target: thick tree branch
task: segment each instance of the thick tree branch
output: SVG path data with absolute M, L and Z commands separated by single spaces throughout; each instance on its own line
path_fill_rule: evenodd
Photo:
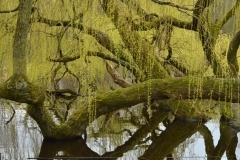
M 26 51 L 27 39 L 27 35 L 29 31 L 30 27 L 30 21 L 32 8 L 32 4 L 33 0 L 19 0 L 19 10 L 17 23 L 16 28 L 13 45 L 13 73 L 16 74 L 26 74 L 27 70 L 27 61 L 26 59 L 27 55 Z
M 141 29 L 145 29 L 146 30 L 154 28 L 159 27 L 159 25 L 166 22 L 172 24 L 172 25 L 177 27 L 182 28 L 189 30 L 197 31 L 197 29 L 199 21 L 201 21 L 201 18 L 200 18 L 203 13 L 204 9 L 208 7 L 211 3 L 212 5 L 213 0 L 198 0 L 196 3 L 194 8 L 192 9 L 180 6 L 170 2 L 163 2 L 156 0 L 152 0 L 153 2 L 158 3 L 162 5 L 169 5 L 178 8 L 186 10 L 193 11 L 193 18 L 192 22 L 188 22 L 182 21 L 170 16 L 164 17 L 155 18 L 151 23 L 143 22 L 144 25 L 141 26 L 145 26 Z M 135 24 L 134 26 L 136 29 L 140 29 L 141 27 Z
M 195 10 L 193 12 L 192 29 L 192 30 L 197 31 L 197 29 L 200 21 L 201 23 L 202 19 L 203 18 L 200 18 L 203 13 L 204 10 L 214 2 L 214 0 L 198 0 L 195 4 L 195 8 L 194 6 Z
M 196 86 L 190 81 L 192 81 L 190 77 L 186 77 L 184 78 L 172 78 L 160 79 L 150 80 L 152 87 L 152 95 L 151 100 L 158 100 L 171 99 L 182 100 L 199 98 L 202 99 L 209 99 L 229 102 L 238 103 L 239 99 L 238 94 L 238 89 L 239 81 L 233 81 L 226 79 L 204 78 L 202 80 L 202 94 L 197 97 L 192 93 L 195 93 Z M 97 95 L 97 105 L 106 107 L 110 109 L 111 107 L 116 108 L 115 104 L 120 104 L 124 107 L 125 106 L 132 105 L 144 102 L 147 100 L 148 81 L 140 84 L 134 85 L 129 87 L 125 89 L 119 89 L 115 91 L 107 93 L 101 95 Z M 231 90 L 219 90 L 219 86 L 230 87 L 230 83 L 232 88 L 232 95 L 229 91 Z M 189 89 L 189 84 L 193 85 Z
M 218 34 L 215 33 L 219 33 L 220 28 L 216 28 L 214 27 L 208 28 L 208 27 L 206 23 L 207 22 L 203 22 L 202 24 L 198 26 L 199 35 L 202 45 L 204 53 L 206 57 L 206 58 L 211 66 L 213 70 L 214 75 L 217 77 L 226 77 L 227 75 L 225 71 L 224 73 L 224 69 L 225 69 L 223 65 L 221 65 L 221 61 L 220 60 L 214 51 L 214 46 L 215 48 L 216 41 Z
M 231 41 L 228 49 L 227 55 L 227 59 L 229 67 L 231 71 L 231 73 L 233 77 L 237 77 L 238 75 L 239 67 L 237 57 L 237 53 L 240 43 L 240 29 L 234 36 Z
M 175 67 L 176 68 L 181 72 L 185 74 L 186 75 L 188 75 L 190 72 L 183 64 L 176 60 L 172 59 L 169 60 L 165 62 L 168 63 Z
M 85 27 L 86 32 L 85 33 L 90 35 L 96 39 L 100 45 L 101 45 L 107 49 L 113 54 L 119 58 L 120 59 L 129 63 L 132 62 L 132 57 L 130 57 L 128 53 L 124 52 L 121 48 L 117 46 L 114 42 L 107 34 L 102 32 L 98 30 L 87 27 Z
M 238 95 L 239 90 L 238 89 L 239 83 L 236 79 L 235 81 L 226 79 L 207 78 L 203 78 L 201 84 L 201 94 L 196 95 L 196 89 L 200 88 L 199 83 L 192 83 L 192 77 L 186 77 L 184 78 L 176 78 L 160 79 L 156 79 L 133 85 L 127 88 L 123 88 L 109 92 L 105 93 L 100 93 L 93 97 L 92 100 L 89 96 L 88 101 L 90 102 L 83 102 L 81 107 L 77 108 L 77 109 L 69 118 L 65 123 L 60 126 L 53 126 L 51 122 L 48 125 L 48 121 L 52 121 L 50 117 L 46 119 L 46 118 L 41 117 L 47 112 L 47 108 L 43 105 L 39 105 L 31 106 L 28 111 L 31 116 L 40 124 L 44 124 L 42 131 L 44 137 L 53 138 L 72 138 L 82 134 L 85 130 L 89 123 L 89 113 L 88 109 L 89 105 L 96 105 L 96 118 L 107 113 L 115 111 L 126 107 L 130 107 L 134 105 L 148 101 L 149 89 L 149 83 L 151 83 L 151 100 L 164 100 L 169 99 L 178 101 L 192 99 L 212 99 L 212 100 L 229 102 L 238 103 L 239 99 Z M 38 102 L 42 102 L 42 98 L 38 98 L 42 93 L 39 94 L 35 93 L 36 89 L 33 89 L 34 93 L 28 93 L 33 95 L 36 94 L 39 101 L 34 102 L 30 101 L 20 101 L 22 99 L 26 99 L 26 95 L 16 94 L 15 99 L 19 101 L 33 104 L 38 104 Z M 1 87 L 0 92 L 1 97 L 11 99 L 5 96 L 6 92 Z M 178 115 L 185 114 L 184 110 L 178 110 Z M 15 85 L 16 80 L 9 84 Z M 54 132 L 49 132 L 49 129 L 54 130 Z M 4 85 L 10 87 L 13 85 Z M 225 87 L 221 89 L 222 85 Z M 230 89 L 223 89 L 225 88 L 232 88 Z M 189 106 L 187 106 L 188 111 L 189 110 Z M 69 132 L 65 132 L 67 129 Z M 49 113 L 45 114 L 48 115 Z
M 45 89 L 42 87 L 36 86 L 29 82 L 28 81 L 26 77 L 22 75 L 14 74 L 16 75 L 14 75 L 4 83 L 0 85 L 0 97 L 6 99 L 12 100 L 17 102 L 26 103 L 33 105 L 36 105 L 43 104 L 43 102 L 45 98 Z
M 139 19 L 140 21 L 140 23 L 138 23 L 134 21 L 132 23 L 132 29 L 135 30 L 141 31 L 145 30 L 149 30 L 155 28 L 159 28 L 161 24 L 169 23 L 170 24 L 177 27 L 182 28 L 189 30 L 192 30 L 191 23 L 186 21 L 182 21 L 174 17 L 170 16 L 159 17 L 157 14 L 153 13 L 148 14 L 148 13 L 144 11 L 138 3 L 132 0 L 121 0 L 122 2 L 134 9 L 141 18 Z M 176 5 L 170 2 L 161 2 L 167 5 L 167 4 L 171 3 L 169 4 Z
M 236 11 L 240 4 L 240 0 L 237 0 L 232 8 L 221 18 L 216 21 L 216 25 L 221 28 L 234 14 L 235 16 Z
M 132 29 L 135 30 L 141 31 L 148 30 L 155 28 L 159 28 L 160 26 L 160 25 L 168 23 L 176 27 L 181 28 L 188 30 L 193 30 L 192 27 L 192 22 L 183 21 L 171 16 L 165 16 L 163 17 L 156 17 L 150 21 L 145 21 L 145 20 L 140 23 L 133 22 L 132 25 Z
M 133 64 L 131 66 L 131 64 L 120 59 L 114 57 L 110 55 L 100 52 L 88 51 L 88 54 L 86 55 L 91 56 L 97 56 L 103 59 L 111 61 L 115 63 L 120 64 L 125 67 L 129 70 L 132 71 L 133 74 L 140 75 L 142 74 L 141 70 L 139 68 Z

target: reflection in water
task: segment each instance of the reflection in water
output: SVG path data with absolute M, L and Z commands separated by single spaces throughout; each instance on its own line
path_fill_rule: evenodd
M 86 142 L 81 138 L 77 138 L 79 139 L 65 140 L 57 140 L 59 141 L 53 140 L 48 140 L 44 139 L 42 145 L 39 157 L 99 157 L 99 155 L 91 150 L 86 144 Z
M 216 128 L 217 124 L 211 122 L 205 123 L 180 121 L 176 119 L 172 121 L 168 121 L 169 113 L 166 111 L 155 112 L 148 123 L 142 112 L 136 113 L 133 108 L 130 110 L 122 110 L 113 114 L 100 117 L 97 121 L 93 122 L 89 127 L 86 135 L 82 138 L 67 140 L 56 141 L 44 139 L 44 140 L 36 123 L 23 111 L 24 105 L 15 105 L 16 113 L 14 118 L 9 124 L 5 124 L 11 116 L 13 112 L 6 102 L 5 104 L 0 106 L 1 112 L 0 118 L 1 122 L 0 151 L 2 159 L 24 159 L 36 157 L 46 158 L 49 157 L 56 157 L 60 158 L 69 157 L 92 157 L 110 159 L 137 159 L 138 156 L 141 159 L 185 159 L 182 157 L 190 157 L 196 159 L 221 159 L 223 156 L 227 159 L 237 159 L 236 155 L 239 154 L 237 130 L 230 126 L 224 118 L 220 119 L 219 127 Z
M 1 132 L 0 135 L 0 148 L 1 158 L 4 160 L 22 159 L 26 159 L 28 157 L 33 157 L 39 154 L 39 152 L 43 138 L 37 125 L 29 116 L 26 116 L 26 113 L 24 109 L 24 105 L 18 105 L 10 103 L 4 103 L 4 105 L 0 103 L 0 114 L 1 112 L 0 119 L 1 123 L 0 128 Z M 10 106 L 8 105 L 13 105 L 13 108 L 17 110 L 16 111 L 15 115 L 11 122 L 6 125 L 6 123 L 10 118 L 13 112 Z

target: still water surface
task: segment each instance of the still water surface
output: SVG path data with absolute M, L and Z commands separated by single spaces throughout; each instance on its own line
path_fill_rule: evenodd
M 14 107 L 16 112 L 14 117 L 10 123 L 6 124 L 6 123 L 10 118 L 13 112 L 11 108 L 6 104 L 2 104 L 0 108 L 0 118 L 1 122 L 0 129 L 0 146 L 1 160 L 11 160 L 15 159 L 19 160 L 31 158 L 44 157 L 96 157 L 101 158 L 98 156 L 111 157 L 119 157 L 117 159 L 121 160 L 126 159 L 136 159 L 144 154 L 149 155 L 150 151 L 157 156 L 158 152 L 162 152 L 162 154 L 170 148 L 175 146 L 171 154 L 163 155 L 163 158 L 158 154 L 158 159 L 163 159 L 164 157 L 169 156 L 176 159 L 207 159 L 207 151 L 209 155 L 209 150 L 206 149 L 205 144 L 207 144 L 208 149 L 210 145 L 206 141 L 207 134 L 208 130 L 212 137 L 215 150 L 217 147 L 227 148 L 220 145 L 220 140 L 219 122 L 212 120 L 203 125 L 202 129 L 194 131 L 191 129 L 193 133 L 186 134 L 185 132 L 189 132 L 187 128 L 195 127 L 192 123 L 188 126 L 187 122 L 176 122 L 175 128 L 179 127 L 179 132 L 169 129 L 168 132 L 161 131 L 167 129 L 160 123 L 158 133 L 162 132 L 162 134 L 155 139 L 148 138 L 154 133 L 149 133 L 141 139 L 140 143 L 137 138 L 134 140 L 137 129 L 136 127 L 130 125 L 120 134 L 113 134 L 109 131 L 108 134 L 101 133 L 99 137 L 100 130 L 96 129 L 97 123 L 89 128 L 88 131 L 88 137 L 86 140 L 82 139 L 63 141 L 54 141 L 44 140 L 38 127 L 34 120 L 31 119 L 26 113 L 24 109 L 24 105 L 15 105 Z M 240 144 L 237 142 L 235 153 L 238 158 L 240 158 Z M 232 130 L 229 135 L 231 136 L 236 134 L 238 137 L 238 142 L 240 142 L 239 138 L 240 134 Z M 179 136 L 179 144 L 171 141 L 175 136 Z M 113 126 L 117 128 L 119 124 L 112 122 Z M 227 159 L 225 152 L 221 159 Z M 93 132 L 90 136 L 91 127 Z M 127 141 L 133 139 L 133 141 L 129 142 Z M 132 133 L 128 133 L 130 129 Z M 204 134 L 206 138 L 202 138 Z M 108 128 L 112 127 L 110 124 Z

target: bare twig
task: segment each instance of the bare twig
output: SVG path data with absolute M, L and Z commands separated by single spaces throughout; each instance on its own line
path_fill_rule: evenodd
M 10 13 L 15 12 L 19 10 L 19 4 L 17 7 L 11 10 L 4 10 L 0 11 L 0 13 Z
M 53 58 L 55 59 L 48 57 L 47 59 L 48 61 L 53 62 L 61 62 L 65 63 L 76 60 L 80 58 L 80 55 L 76 55 L 78 56 L 69 57 L 71 56 L 64 56 L 60 58 Z
M 188 10 L 189 11 L 193 11 L 197 9 L 193 8 L 189 8 L 177 5 L 171 2 L 164 2 L 157 0 L 153 0 L 151 1 L 161 5 L 166 5 L 174 7 L 178 9 Z

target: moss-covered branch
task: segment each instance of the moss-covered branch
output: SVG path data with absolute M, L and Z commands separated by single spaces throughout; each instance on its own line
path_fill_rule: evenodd
M 192 30 L 192 24 L 191 22 L 183 21 L 171 16 L 167 16 L 159 17 L 157 14 L 153 13 L 148 14 L 147 12 L 143 10 L 138 2 L 131 0 L 122 0 L 122 2 L 126 4 L 128 7 L 129 8 L 135 10 L 139 17 L 141 17 L 136 21 L 140 21 L 140 23 L 138 23 L 134 21 L 132 21 L 132 29 L 135 30 L 141 31 L 148 30 L 152 29 L 159 28 L 161 24 L 169 23 L 170 24 L 174 26 L 179 28 L 183 28 L 188 30 Z M 170 2 L 160 2 L 161 4 L 166 5 L 174 6 L 175 7 L 180 8 L 183 6 L 179 6 L 174 4 Z M 107 4 L 102 4 L 105 5 Z M 183 8 L 185 8 L 184 6 Z
M 177 5 L 171 2 L 164 2 L 156 0 L 151 0 L 154 2 L 161 5 L 167 5 L 180 9 L 186 10 L 193 11 L 193 13 L 192 18 L 193 16 L 192 22 L 183 21 L 171 16 L 167 16 L 161 17 L 155 16 L 153 19 L 149 20 L 146 21 L 146 19 L 141 21 L 142 22 L 138 24 L 134 22 L 132 24 L 132 28 L 135 30 L 149 30 L 155 28 L 159 28 L 161 24 L 168 23 L 176 27 L 181 28 L 188 30 L 198 31 L 197 30 L 199 21 L 202 21 L 202 15 L 205 8 L 206 8 L 213 3 L 213 0 L 206 0 L 208 1 L 202 0 L 198 0 L 195 4 L 194 8 L 189 8 Z M 149 15 L 145 12 L 143 12 L 139 9 L 138 8 L 140 7 L 134 7 L 136 8 L 138 12 L 137 12 L 142 18 L 143 14 L 144 16 L 148 16 Z
M 33 105 L 43 104 L 45 97 L 45 88 L 41 86 L 37 86 L 29 82 L 25 76 L 23 75 L 15 74 L 4 83 L 0 85 L 0 97 L 6 99 L 8 99 L 14 101 L 23 103 L 27 103 Z
M 218 101 L 234 102 L 239 103 L 238 90 L 239 82 L 235 80 L 208 78 L 203 78 L 200 87 L 198 83 L 194 83 L 194 79 L 191 77 L 162 79 L 156 79 L 148 81 L 128 87 L 105 93 L 99 93 L 88 102 L 85 102 L 70 115 L 68 120 L 64 123 L 60 125 L 56 125 L 49 111 L 47 106 L 43 105 L 44 96 L 45 96 L 42 89 L 34 86 L 23 77 L 16 75 L 0 86 L 0 97 L 24 103 L 29 103 L 28 110 L 29 115 L 37 122 L 41 129 L 44 137 L 59 139 L 68 138 L 73 138 L 82 134 L 85 130 L 89 123 L 89 105 L 95 105 L 96 109 L 96 117 L 100 116 L 125 107 L 130 107 L 139 103 L 146 102 L 148 101 L 149 83 L 151 83 L 151 100 L 164 100 L 168 99 L 180 101 L 190 99 L 210 99 Z M 184 110 L 177 110 L 179 115 L 184 114 Z M 196 94 L 197 90 L 202 93 Z M 190 106 L 183 106 L 188 108 Z
M 148 83 L 151 83 L 152 88 L 151 92 L 151 100 L 159 100 L 174 99 L 179 101 L 191 99 L 210 99 L 218 101 L 234 102 L 238 103 L 239 99 L 238 94 L 238 88 L 239 82 L 225 79 L 203 78 L 202 81 L 201 87 L 193 84 L 193 79 L 190 77 L 183 78 L 179 78 L 157 79 L 153 80 L 144 82 L 139 84 L 109 92 L 105 93 L 101 93 L 96 95 L 91 102 L 84 104 L 75 112 L 70 116 L 68 120 L 62 127 L 62 131 L 70 128 L 71 125 L 71 131 L 68 136 L 80 134 L 85 130 L 89 123 L 89 116 L 88 107 L 89 103 L 96 105 L 96 117 L 106 114 L 119 109 L 132 106 L 143 102 L 147 102 L 148 98 Z M 176 111 L 178 115 L 185 114 L 184 109 Z M 201 94 L 196 95 L 196 90 L 200 87 L 201 89 Z M 230 89 L 222 89 L 223 85 L 226 88 L 232 88 Z M 190 107 L 186 105 L 185 107 Z
M 232 8 L 221 18 L 216 21 L 216 25 L 220 28 L 234 15 L 235 15 L 236 11 L 240 4 L 240 0 L 237 0 Z
M 214 47 L 215 47 L 218 34 L 220 30 L 220 28 L 215 28 L 215 26 L 210 28 L 206 27 L 208 22 L 204 21 L 203 20 L 201 26 L 200 24 L 198 29 L 199 33 L 199 36 L 202 44 L 203 50 L 207 60 L 211 66 L 213 70 L 214 75 L 217 77 L 226 77 L 226 73 L 224 71 L 224 66 L 222 65 L 220 60 L 214 51 Z
M 183 21 L 171 16 L 157 17 L 155 15 L 155 17 L 148 21 L 142 20 L 141 23 L 135 23 L 133 20 L 132 25 L 132 30 L 136 30 L 141 31 L 148 30 L 161 27 L 160 26 L 160 25 L 168 23 L 176 27 L 181 28 L 188 30 L 193 30 L 192 27 L 192 22 L 184 21 Z
M 148 89 L 148 83 L 151 83 L 152 88 L 151 93 L 152 97 L 150 98 L 153 100 L 160 100 L 173 99 L 178 100 L 197 99 L 210 99 L 218 101 L 224 101 L 238 103 L 239 99 L 238 94 L 238 87 L 239 83 L 238 80 L 225 79 L 205 78 L 202 79 L 201 86 L 196 86 L 200 84 L 194 84 L 192 77 L 186 77 L 182 78 L 177 78 L 157 79 L 151 80 L 146 82 L 131 86 L 127 88 L 117 90 L 103 94 L 98 94 L 96 98 L 96 103 L 98 107 L 100 107 L 97 113 L 102 115 L 105 110 L 109 110 L 114 111 L 117 103 L 123 107 L 127 107 L 130 106 L 147 101 Z M 197 87 L 201 87 L 201 93 L 197 96 L 195 95 Z M 223 89 L 225 88 L 231 88 L 232 92 L 231 94 L 229 89 Z M 224 86 L 224 88 L 220 87 Z
M 141 75 L 142 73 L 140 69 L 136 66 L 133 64 L 131 64 L 127 62 L 112 56 L 111 55 L 100 52 L 88 51 L 88 54 L 86 55 L 91 56 L 96 56 L 106 60 L 108 60 L 118 64 L 120 64 L 129 70 L 132 71 L 133 74 L 136 75 Z
M 195 8 L 193 12 L 192 26 L 192 30 L 197 31 L 199 24 L 200 21 L 201 23 L 202 19 L 203 16 L 202 15 L 205 9 L 206 8 L 211 5 L 214 1 L 215 0 L 198 0 L 195 4 L 194 8 Z
M 234 36 L 231 41 L 228 49 L 227 55 L 227 59 L 229 67 L 231 71 L 231 75 L 234 77 L 237 77 L 238 76 L 239 68 L 237 57 L 237 53 L 240 43 L 240 29 Z

